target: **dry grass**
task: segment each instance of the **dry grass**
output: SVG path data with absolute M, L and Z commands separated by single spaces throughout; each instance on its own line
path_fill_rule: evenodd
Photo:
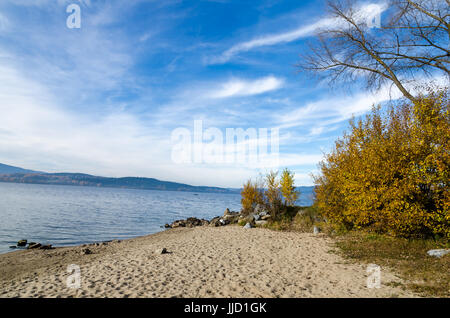
M 313 226 L 319 224 L 323 221 L 318 214 L 316 209 L 313 207 L 304 207 L 296 206 L 294 207 L 288 207 L 287 212 L 280 215 L 274 220 L 270 221 L 266 226 L 267 228 L 280 231 L 288 231 L 309 232 L 313 232 Z
M 408 288 L 425 296 L 440 297 L 450 297 L 450 255 L 448 254 L 441 258 L 431 257 L 427 255 L 427 251 L 431 249 L 444 248 L 450 248 L 450 243 L 447 241 L 437 241 L 429 239 L 410 239 L 398 238 L 361 231 L 353 231 L 336 237 L 337 241 L 337 245 L 344 256 L 350 259 L 361 262 L 374 263 L 381 266 L 386 266 L 397 272 L 407 282 L 405 288 Z

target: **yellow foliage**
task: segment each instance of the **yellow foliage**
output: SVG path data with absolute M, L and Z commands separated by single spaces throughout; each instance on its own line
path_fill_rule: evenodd
M 253 182 L 249 180 L 245 183 L 242 191 L 241 192 L 241 197 L 242 210 L 244 214 L 254 213 L 253 212 L 257 204 L 265 208 L 266 211 L 270 212 L 272 216 L 276 216 L 285 212 L 286 208 L 283 204 L 283 197 L 286 205 L 294 205 L 300 193 L 294 189 L 294 174 L 286 168 L 283 172 L 280 181 L 278 178 L 278 172 L 270 171 L 265 177 Z
M 257 204 L 263 204 L 263 199 L 262 186 L 259 181 L 252 182 L 252 180 L 248 180 L 245 184 L 241 192 L 241 198 L 242 212 L 244 215 L 247 214 L 252 213 L 255 208 Z
M 278 172 L 270 171 L 266 176 L 266 189 L 265 193 L 266 205 L 267 210 L 274 216 L 281 212 L 282 201 L 280 189 L 280 184 L 278 180 L 277 181 Z
M 421 96 L 414 105 L 407 103 L 391 106 L 386 113 L 376 108 L 362 120 L 355 123 L 352 119 L 350 131 L 337 141 L 334 149 L 320 164 L 320 175 L 315 176 L 316 191 L 316 204 L 324 216 L 349 228 L 370 227 L 380 232 L 386 232 L 402 236 L 416 236 L 439 235 L 450 237 L 450 198 L 449 189 L 450 155 L 450 121 L 448 92 L 444 91 L 431 92 L 426 96 Z
M 294 185 L 294 175 L 289 169 L 285 168 L 282 173 L 280 182 L 281 192 L 281 193 L 285 200 L 286 205 L 292 206 L 295 203 L 299 196 L 299 191 L 297 191 Z

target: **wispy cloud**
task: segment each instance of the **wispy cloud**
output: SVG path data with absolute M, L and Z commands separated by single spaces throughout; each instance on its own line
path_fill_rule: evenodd
M 236 55 L 242 52 L 246 52 L 259 47 L 277 45 L 275 44 L 286 43 L 291 42 L 310 35 L 316 30 L 321 27 L 329 25 L 335 20 L 331 19 L 322 19 L 312 24 L 300 27 L 296 29 L 281 33 L 276 34 L 272 34 L 263 36 L 239 43 L 233 46 L 225 51 L 219 56 L 211 58 L 208 62 L 210 64 L 220 64 L 225 63 L 232 59 Z
M 324 127 L 338 123 L 349 119 L 353 116 L 361 115 L 371 109 L 373 105 L 377 105 L 384 102 L 402 97 L 402 95 L 399 90 L 388 85 L 386 85 L 375 93 L 364 92 L 360 92 L 353 95 L 342 95 L 334 97 L 327 96 L 315 101 L 309 102 L 305 105 L 277 117 L 281 128 L 290 128 L 308 125 L 315 123 L 317 125 L 312 128 L 311 133 L 317 135 L 324 131 Z
M 347 22 L 335 17 L 326 17 L 307 25 L 303 25 L 295 29 L 275 34 L 269 34 L 254 38 L 250 40 L 241 42 L 224 51 L 221 55 L 208 59 L 208 64 L 222 64 L 227 62 L 240 53 L 249 51 L 260 47 L 269 46 L 292 42 L 311 35 L 315 32 L 320 29 L 332 27 L 344 27 L 349 26 Z M 361 5 L 355 14 L 355 19 L 359 22 L 372 18 L 374 14 L 380 13 L 387 9 L 387 6 L 384 2 L 375 4 L 373 3 Z
M 246 96 L 257 95 L 279 89 L 283 86 L 284 81 L 282 79 L 272 76 L 268 76 L 260 79 L 253 80 L 233 79 L 222 84 L 218 89 L 214 89 L 207 97 L 216 98 L 224 98 L 240 96 Z

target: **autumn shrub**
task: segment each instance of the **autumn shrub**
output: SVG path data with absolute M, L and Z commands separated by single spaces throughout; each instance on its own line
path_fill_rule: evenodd
M 300 193 L 293 184 L 295 184 L 294 175 L 289 169 L 285 168 L 282 173 L 280 178 L 278 178 L 278 171 L 271 171 L 266 174 L 255 181 L 249 180 L 245 183 L 241 195 L 242 212 L 245 215 L 253 213 L 258 205 L 262 208 L 270 213 L 272 217 L 274 217 L 294 211 L 293 207 Z
M 300 194 L 300 193 L 296 188 L 294 184 L 295 183 L 294 176 L 293 172 L 292 172 L 287 168 L 285 168 L 282 173 L 281 175 L 280 182 L 280 190 L 285 202 L 286 207 L 287 206 L 293 206 L 298 198 Z
M 279 180 L 278 179 L 278 172 L 272 171 L 266 175 L 265 182 L 266 189 L 265 190 L 264 195 L 266 210 L 270 212 L 273 218 L 277 215 L 282 213 L 283 204 L 282 203 L 282 197 Z
M 405 237 L 418 236 L 439 236 L 450 237 L 450 196 L 449 191 L 450 153 L 450 135 L 449 102 L 447 90 L 439 90 L 420 96 L 416 103 L 404 102 L 389 106 L 386 110 L 376 107 L 364 118 L 350 123 L 350 131 L 337 141 L 333 150 L 320 164 L 320 174 L 315 177 L 316 205 L 325 217 L 347 228 L 368 228 L 378 232 L 383 232 Z
M 247 215 L 253 212 L 257 205 L 264 205 L 263 194 L 263 183 L 259 180 L 253 181 L 249 179 L 244 185 L 241 192 L 241 196 L 242 214 Z

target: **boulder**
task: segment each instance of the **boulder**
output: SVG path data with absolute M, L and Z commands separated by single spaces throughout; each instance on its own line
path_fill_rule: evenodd
M 28 249 L 36 249 L 41 247 L 42 245 L 39 243 L 33 243 L 35 244 L 30 244 L 28 247 Z
M 17 242 L 17 246 L 19 247 L 23 247 L 26 246 L 27 242 L 27 240 L 23 239 L 24 240 L 20 240 Z
M 216 217 L 212 219 L 211 218 L 209 225 L 215 227 L 221 226 L 222 225 L 220 221 L 221 218 L 220 217 Z
M 450 249 L 435 249 L 433 250 L 426 251 L 429 256 L 437 257 L 439 258 L 445 255 L 450 253 Z
M 246 225 L 242 228 L 246 229 L 250 229 L 253 228 L 253 227 L 249 221 L 247 224 L 246 222 Z
M 197 225 L 201 225 L 201 221 L 199 219 L 192 217 L 188 218 L 187 218 L 185 222 L 185 226 L 191 228 L 197 226 Z
M 236 216 L 240 214 L 240 213 L 235 211 L 231 211 L 227 208 L 225 211 L 223 216 L 225 217 L 226 216 Z
M 18 247 L 16 246 L 11 246 L 8 248 L 12 249 L 16 249 Z
M 265 220 L 259 220 L 254 222 L 256 223 L 255 224 L 258 226 L 263 226 L 269 222 Z
M 186 221 L 184 220 L 178 220 L 174 221 L 171 225 L 172 228 L 182 227 L 186 227 Z
M 50 245 L 43 245 L 39 247 L 39 249 L 44 250 L 48 250 L 53 249 L 52 245 L 48 244 Z
M 230 214 L 225 216 L 222 218 L 232 224 L 237 223 L 239 220 L 239 214 L 233 215 Z
M 258 214 L 253 214 L 253 220 L 256 221 L 260 220 L 260 215 Z
M 171 228 L 172 226 L 171 225 L 166 223 L 164 226 L 166 228 Z
M 262 216 L 261 215 L 261 220 L 268 220 L 272 217 L 271 216 L 270 214 L 266 214 Z
M 257 204 L 254 209 L 255 210 L 253 210 L 255 214 L 257 214 L 264 211 L 264 206 L 260 205 L 262 204 Z

